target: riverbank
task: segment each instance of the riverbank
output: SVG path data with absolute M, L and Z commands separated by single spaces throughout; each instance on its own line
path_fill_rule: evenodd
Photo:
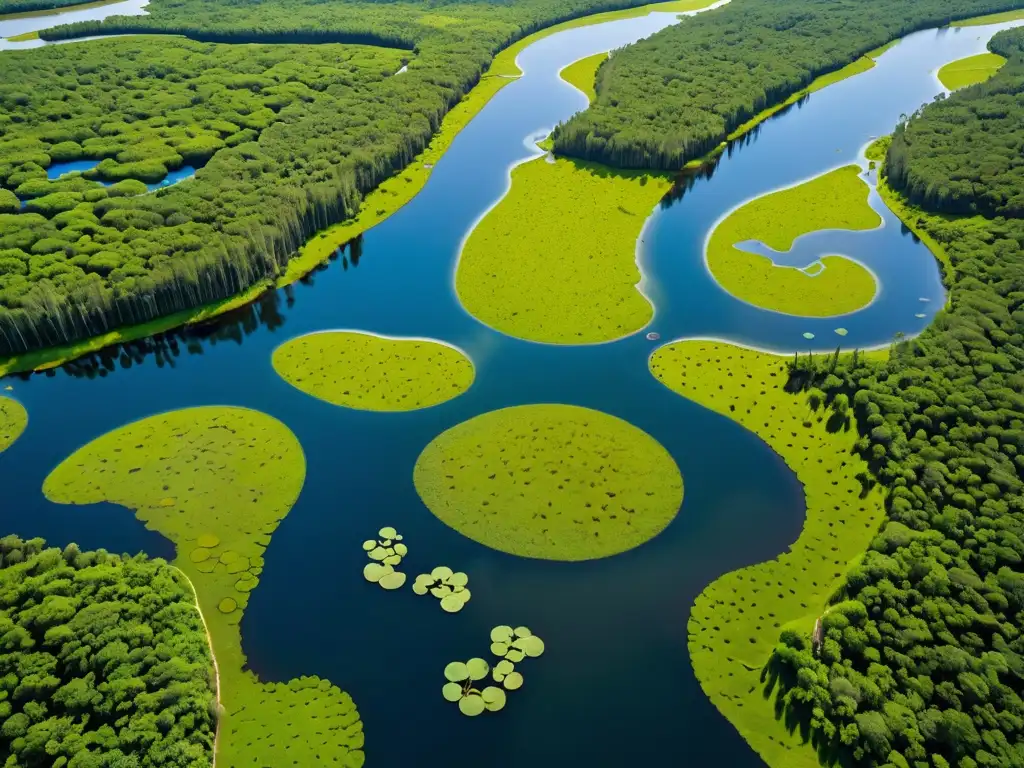
M 597 98 L 595 87 L 597 71 L 602 63 L 608 58 L 609 53 L 600 53 L 579 60 L 563 68 L 559 73 L 559 77 L 583 93 L 592 104 Z
M 788 252 L 800 236 L 821 230 L 836 229 L 862 231 L 881 226 L 882 219 L 868 204 L 869 186 L 860 178 L 861 168 L 848 165 L 791 187 L 775 191 L 754 199 L 733 210 L 714 226 L 706 242 L 705 257 L 709 271 L 722 288 L 737 298 L 764 309 L 806 317 L 828 317 L 857 311 L 870 303 L 878 289 L 875 278 L 867 268 L 849 258 L 833 255 L 822 257 L 818 262 L 822 268 L 811 273 L 812 264 L 804 268 L 777 265 L 772 259 L 737 247 L 749 241 L 758 241 L 776 252 Z
M 755 433 L 783 459 L 804 487 L 807 516 L 798 540 L 779 558 L 725 574 L 703 590 L 692 608 L 688 628 L 691 663 L 704 692 L 771 768 L 820 768 L 816 751 L 776 715 L 774 691 L 766 690 L 761 676 L 783 629 L 793 626 L 809 633 L 846 570 L 865 551 L 884 515 L 883 498 L 877 489 L 864 494 L 859 477 L 867 467 L 852 451 L 858 434 L 851 408 L 810 404 L 807 394 L 791 394 L 784 389 L 788 376 L 788 358 L 709 341 L 679 341 L 660 348 L 650 357 L 650 373 L 669 389 L 728 418 Z M 876 357 L 888 354 L 884 350 L 866 354 Z
M 983 82 L 993 76 L 1006 62 L 1005 58 L 997 54 L 989 52 L 980 54 L 955 61 L 945 65 L 937 73 L 937 78 L 944 87 L 951 91 Z

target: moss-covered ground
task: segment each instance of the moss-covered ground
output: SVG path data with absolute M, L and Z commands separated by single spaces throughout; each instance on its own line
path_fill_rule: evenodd
M 475 541 L 501 551 L 525 557 L 570 561 L 602 558 L 634 548 L 654 537 L 673 520 L 682 502 L 683 482 L 678 467 L 665 449 L 645 432 L 614 416 L 584 408 L 554 403 L 513 407 L 486 413 L 453 427 L 433 440 L 419 456 L 414 469 L 414 485 L 428 508 L 446 524 Z
M 28 414 L 22 405 L 17 401 L 7 397 L 0 397 L 0 454 L 10 447 L 22 434 L 28 422 Z
M 445 344 L 424 339 L 398 339 L 351 331 L 328 331 L 298 337 L 275 349 L 272 360 L 274 368 L 281 377 L 303 392 L 336 405 L 371 411 L 409 411 L 437 405 L 463 393 L 471 386 L 475 375 L 473 364 L 461 351 Z
M 776 718 L 773 697 L 765 693 L 762 672 L 783 628 L 791 624 L 809 632 L 847 567 L 865 551 L 884 515 L 881 492 L 863 493 L 857 475 L 867 467 L 851 450 L 857 434 L 851 415 L 847 422 L 831 409 L 812 409 L 805 394 L 792 395 L 783 389 L 788 377 L 785 358 L 716 342 L 682 341 L 659 348 L 650 359 L 651 373 L 668 388 L 731 419 L 755 433 L 783 458 L 804 486 L 807 516 L 799 539 L 777 559 L 725 574 L 706 588 L 695 601 L 688 626 L 690 658 L 703 691 L 769 765 L 778 768 L 819 768 L 816 752 Z
M 563 68 L 559 73 L 560 78 L 585 94 L 592 104 L 597 98 L 595 88 L 597 71 L 600 66 L 608 57 L 608 53 L 600 53 L 579 60 Z
M 944 87 L 951 91 L 983 82 L 993 76 L 1006 62 L 1005 58 L 995 53 L 987 52 L 948 63 L 939 69 L 937 76 Z
M 249 594 L 258 584 L 265 549 L 275 528 L 296 501 L 305 479 L 305 458 L 296 437 L 284 425 L 263 413 L 235 407 L 199 407 L 170 412 L 135 422 L 93 440 L 59 465 L 44 482 L 44 494 L 54 502 L 71 504 L 116 503 L 134 510 L 138 519 L 173 542 L 178 553 L 174 562 L 192 582 L 209 629 L 220 673 L 223 712 L 220 720 L 217 757 L 220 768 L 248 768 L 259 765 L 336 765 L 356 768 L 364 763 L 362 725 L 352 699 L 329 682 L 309 677 L 283 684 L 261 682 L 246 668 L 239 627 Z
M 477 224 L 464 245 L 456 273 L 456 289 L 462 305 L 478 320 L 511 336 L 534 341 L 563 344 L 597 343 L 620 338 L 643 328 L 653 317 L 653 307 L 636 288 L 642 277 L 636 262 L 636 243 L 645 220 L 672 183 L 667 175 L 613 171 L 598 165 L 558 158 L 553 164 L 539 158 L 513 168 L 510 192 Z
M 709 270 L 720 285 L 732 295 L 755 306 L 798 316 L 825 317 L 850 313 L 868 305 L 878 291 L 874 275 L 859 263 L 841 256 L 825 256 L 819 260 L 824 269 L 813 275 L 797 268 L 776 266 L 769 258 L 740 250 L 734 245 L 749 240 L 759 241 L 777 251 L 788 251 L 800 235 L 824 229 L 867 230 L 880 226 L 882 219 L 868 204 L 869 186 L 859 176 L 859 166 L 846 166 L 792 187 L 773 192 L 748 202 L 728 214 L 715 228 L 708 240 L 706 258 Z

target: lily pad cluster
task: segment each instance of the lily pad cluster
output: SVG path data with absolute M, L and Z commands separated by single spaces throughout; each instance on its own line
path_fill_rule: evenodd
M 441 608 L 446 612 L 453 613 L 460 611 L 471 598 L 471 594 L 467 586 L 469 577 L 463 572 L 454 572 L 446 566 L 438 566 L 433 569 L 431 573 L 418 575 L 412 586 L 413 591 L 418 595 L 430 594 L 439 599 Z
M 407 553 L 407 547 L 402 541 L 402 537 L 393 527 L 385 526 L 378 531 L 378 539 L 369 539 L 363 543 L 363 547 L 371 561 L 364 568 L 363 574 L 367 581 L 375 583 L 387 590 L 393 590 L 401 588 L 406 580 L 406 574 L 395 570 Z
M 538 657 L 544 653 L 544 642 L 526 627 L 513 627 L 502 625 L 493 628 L 491 632 L 491 652 L 501 658 L 492 668 L 484 659 L 474 658 L 466 662 L 453 662 L 446 666 L 444 674 L 448 682 L 442 687 L 442 694 L 446 700 L 458 703 L 460 711 L 467 716 L 476 716 L 485 711 L 500 711 L 506 704 L 506 691 L 519 690 L 525 681 L 522 674 L 515 666 L 528 657 Z M 478 686 L 489 674 L 496 685 Z

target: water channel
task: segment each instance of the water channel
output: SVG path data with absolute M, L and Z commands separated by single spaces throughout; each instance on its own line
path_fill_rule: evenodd
M 609 344 L 564 348 L 515 340 L 485 327 L 461 310 L 451 286 L 461 242 L 475 221 L 507 189 L 510 166 L 537 151 L 529 141 L 585 105 L 584 96 L 557 78 L 557 71 L 576 59 L 631 42 L 672 22 L 672 15 L 656 15 L 571 30 L 537 41 L 518 57 L 525 76 L 504 88 L 457 138 L 418 197 L 301 284 L 275 293 L 206 329 L 168 335 L 45 374 L 9 380 L 31 416 L 27 432 L 0 459 L 0 529 L 52 542 L 171 556 L 170 545 L 117 506 L 71 507 L 49 504 L 39 492 L 47 473 L 77 447 L 120 425 L 161 411 L 204 404 L 231 404 L 262 410 L 289 425 L 302 443 L 308 463 L 304 492 L 267 549 L 265 569 L 241 625 L 250 665 L 267 681 L 317 673 L 353 694 L 363 717 L 371 766 L 641 765 L 655 761 L 750 768 L 762 763 L 711 704 L 695 682 L 686 651 L 686 622 L 693 599 L 706 584 L 728 570 L 774 557 L 797 537 L 805 513 L 802 490 L 792 473 L 764 443 L 732 422 L 667 391 L 647 373 L 647 357 L 657 345 L 640 334 Z M 637 251 L 657 314 L 651 326 L 665 341 L 679 337 L 718 337 L 777 350 L 807 349 L 803 332 L 814 332 L 816 348 L 867 346 L 922 331 L 944 300 L 933 258 L 873 196 L 885 226 L 868 233 L 814 235 L 799 243 L 792 258 L 837 251 L 862 260 L 881 278 L 882 294 L 868 309 L 842 318 L 809 320 L 760 311 L 735 300 L 716 286 L 703 265 L 703 243 L 714 222 L 748 198 L 858 160 L 863 146 L 939 92 L 932 72 L 944 62 L 977 53 L 1000 26 L 918 32 L 882 56 L 873 70 L 815 94 L 728 152 L 714 172 L 653 213 Z M 438 433 L 477 414 L 514 404 L 566 402 L 612 413 L 649 432 L 669 450 L 685 476 L 685 499 L 677 519 L 657 538 L 634 550 L 602 561 L 563 563 L 521 559 L 483 548 L 443 525 L 426 510 L 413 489 L 412 469 L 419 451 Z M 402 415 L 339 409 L 301 394 L 276 376 L 269 361 L 274 347 L 297 335 L 341 326 L 390 335 L 434 337 L 459 346 L 472 357 L 478 378 L 468 393 L 440 406 Z M 486 653 L 489 628 L 502 623 L 529 625 L 545 639 L 548 652 L 529 666 L 528 683 L 499 715 L 467 721 L 440 697 L 443 667 L 449 661 Z M 360 542 L 384 523 L 401 529 L 412 553 L 469 572 L 474 600 L 455 617 L 406 590 L 387 594 L 363 581 Z

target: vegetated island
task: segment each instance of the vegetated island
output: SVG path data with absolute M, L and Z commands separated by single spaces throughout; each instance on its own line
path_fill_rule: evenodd
M 788 251 L 799 236 L 823 229 L 869 230 L 881 225 L 882 219 L 868 204 L 869 185 L 860 178 L 861 169 L 851 164 L 792 187 L 772 192 L 741 205 L 719 222 L 708 238 L 706 249 L 706 261 L 711 274 L 722 288 L 737 298 L 759 307 L 792 315 L 823 317 L 851 313 L 869 304 L 877 292 L 876 280 L 870 271 L 851 259 L 836 254 L 820 258 L 821 269 L 812 274 L 809 270 L 775 265 L 770 258 L 742 250 L 736 244 L 753 240 L 759 241 L 776 251 Z
M 274 351 L 272 361 L 274 368 L 281 377 L 299 390 L 335 405 L 371 411 L 407 411 L 430 407 L 447 401 L 468 390 L 475 377 L 474 366 L 468 357 L 452 346 L 427 339 L 393 338 L 355 331 L 326 331 L 306 335 L 286 342 Z
M 636 244 L 645 220 L 672 184 L 667 175 L 612 170 L 597 165 L 559 158 L 553 164 L 538 158 L 514 167 L 510 192 L 475 226 L 464 244 L 457 267 L 455 284 L 460 303 L 478 320 L 506 334 L 528 340 L 560 344 L 583 344 L 609 341 L 634 333 L 651 321 L 654 308 L 636 287 L 643 277 L 636 262 Z
M 991 77 L 1005 64 L 1006 60 L 997 54 L 987 52 L 948 63 L 938 70 L 937 77 L 944 87 L 952 91 L 986 81 Z
M 857 436 L 852 406 L 844 395 L 827 404 L 821 392 L 795 395 L 786 389 L 790 379 L 787 358 L 712 341 L 678 341 L 659 348 L 648 361 L 652 374 L 668 388 L 735 421 L 756 434 L 784 459 L 804 487 L 807 517 L 798 540 L 777 559 L 728 573 L 705 588 L 694 603 L 688 624 L 689 650 L 696 677 L 710 699 L 772 768 L 818 768 L 817 755 L 777 715 L 773 686 L 765 684 L 764 671 L 782 631 L 794 627 L 809 634 L 847 567 L 865 550 L 883 517 L 882 496 L 877 490 L 865 492 L 866 463 L 852 452 Z
M 0 658 L 0 750 L 9 766 L 114 766 L 149 765 L 207 768 L 212 762 L 217 711 L 215 675 L 203 620 L 184 576 L 162 560 L 113 555 L 102 550 L 83 552 L 73 543 L 62 549 L 46 547 L 42 539 L 0 538 L 0 626 L 3 650 Z
M 327 763 L 356 768 L 364 763 L 362 723 L 351 697 L 326 680 L 306 676 L 286 683 L 262 683 L 246 668 L 239 626 L 250 592 L 257 587 L 265 550 L 276 527 L 297 499 L 305 477 L 305 458 L 297 439 L 283 424 L 262 413 L 241 408 L 213 406 L 174 411 L 138 421 L 97 438 L 61 463 L 46 479 L 43 490 L 49 500 L 69 504 L 116 503 L 134 510 L 140 520 L 172 541 L 177 553 L 174 563 L 190 579 L 207 622 L 220 675 L 222 713 L 217 746 L 217 764 L 223 768 L 250 768 L 255 765 L 319 765 Z
M 0 454 L 8 448 L 20 437 L 27 425 L 28 419 L 27 410 L 17 401 L 8 397 L 0 397 Z
M 559 77 L 582 92 L 592 104 L 597 98 L 595 87 L 598 69 L 608 58 L 608 52 L 596 54 L 592 56 L 583 58 L 564 67 L 559 73 Z
M 127 188 L 92 212 L 102 219 L 113 207 L 122 226 L 143 224 L 149 235 L 136 241 L 108 227 L 103 230 L 107 271 L 95 273 L 81 263 L 98 251 L 80 248 L 81 214 L 64 207 L 73 201 L 77 211 L 96 206 L 81 197 L 101 194 L 75 174 L 45 191 L 59 196 L 34 203 L 45 208 L 36 219 L 22 217 L 27 230 L 0 252 L 11 259 L 0 280 L 0 353 L 10 356 L 0 371 L 24 370 L 57 363 L 99 348 L 207 318 L 246 303 L 268 287 L 290 283 L 325 261 L 338 246 L 391 214 L 418 192 L 455 134 L 517 70 L 513 56 L 530 41 L 563 28 L 665 10 L 690 10 L 706 6 L 706 0 L 687 0 L 599 13 L 620 3 L 601 0 L 580 7 L 565 0 L 543 0 L 483 11 L 473 2 L 442 14 L 417 3 L 390 7 L 386 14 L 375 4 L 341 3 L 325 17 L 323 4 L 289 0 L 212 11 L 199 1 L 174 4 L 154 0 L 150 15 L 67 25 L 42 32 L 47 40 L 100 34 L 135 33 L 181 34 L 213 42 L 366 43 L 393 48 L 380 54 L 412 59 L 406 73 L 368 83 L 364 74 L 344 76 L 332 87 L 293 88 L 282 78 L 263 78 L 259 58 L 229 88 L 253 90 L 263 105 L 231 112 L 269 121 L 275 128 L 264 137 L 260 127 L 240 124 L 234 133 L 223 133 L 231 114 L 201 142 L 205 165 L 189 183 L 146 196 Z M 45 75 L 55 48 L 4 53 L 4 69 L 20 61 L 22 71 L 8 83 L 49 82 L 69 91 L 111 79 L 72 66 L 59 77 Z M 91 99 L 107 105 L 107 157 L 133 150 L 126 178 L 157 171 L 154 161 L 173 158 L 163 141 L 150 150 L 139 141 L 116 144 L 126 116 L 103 99 Z M 37 173 L 51 164 L 50 148 L 76 138 L 62 133 L 10 157 L 11 168 L 0 165 L 0 184 L 9 185 L 9 174 Z M 0 123 L 14 106 L 18 131 L 28 115 L 45 119 L 44 98 L 27 99 L 13 84 L 5 95 L 0 87 Z M 62 240 L 65 258 L 55 277 L 28 267 L 38 240 Z M 138 39 L 68 47 L 67 61 L 89 61 L 111 45 L 142 45 Z M 219 72 L 223 50 L 207 47 L 203 73 Z M 342 220 L 349 224 L 316 238 L 300 252 L 304 240 Z M 62 118 L 74 118 L 84 101 L 61 105 Z M 145 118 L 176 105 L 142 106 Z M 375 104 L 373 121 L 362 119 L 368 104 Z M 372 200 L 363 196 L 389 181 Z M 172 64 L 168 81 L 182 78 Z M 322 56 L 322 52 L 308 47 L 303 55 Z M 159 60 L 159 49 L 140 56 Z M 49 323 L 43 317 L 61 316 L 62 323 Z M 164 38 L 154 48 L 177 44 Z M 1 139 L 18 138 L 9 128 Z M 442 119 L 455 107 L 441 132 Z M 42 255 L 60 254 L 47 246 Z M 260 135 L 235 135 L 252 129 Z
M 427 446 L 416 461 L 413 477 L 416 489 L 431 513 L 461 534 L 488 547 L 519 556 L 565 561 L 578 561 L 611 556 L 640 545 L 657 535 L 677 516 L 683 496 L 683 479 L 672 457 L 653 437 L 627 422 L 598 411 L 571 405 L 539 404 L 506 408 L 479 415 L 442 433 Z

